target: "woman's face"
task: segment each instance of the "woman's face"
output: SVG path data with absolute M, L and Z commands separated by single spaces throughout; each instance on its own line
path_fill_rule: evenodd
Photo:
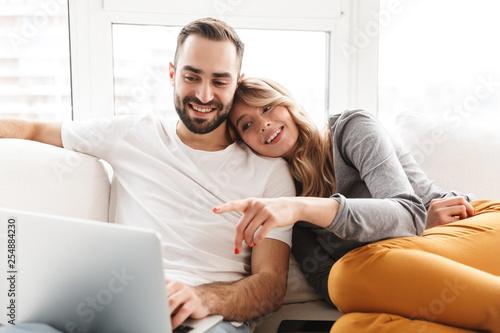
M 236 101 L 229 115 L 230 120 L 237 130 L 239 135 L 245 143 L 258 153 L 265 156 L 274 157 L 282 157 L 289 158 L 294 150 L 298 139 L 299 131 L 297 126 L 286 107 L 281 105 L 262 107 L 255 107 L 249 106 L 240 101 Z

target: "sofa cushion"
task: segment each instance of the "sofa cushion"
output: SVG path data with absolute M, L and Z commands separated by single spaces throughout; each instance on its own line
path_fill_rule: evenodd
M 108 221 L 108 212 L 110 183 L 108 175 L 102 162 L 93 157 L 33 141 L 14 139 L 0 139 L 0 156 L 2 156 L 0 164 L 0 206 L 8 208 L 33 211 L 103 221 Z
M 397 118 L 397 132 L 405 147 L 411 151 L 416 160 L 429 177 L 439 186 L 448 191 L 453 190 L 468 194 L 472 193 L 476 199 L 500 199 L 500 153 L 500 134 L 497 121 L 488 121 L 472 118 L 455 123 L 446 122 L 442 117 L 434 117 L 417 113 L 400 113 Z
M 311 301 L 322 300 L 321 296 L 306 280 L 295 257 L 291 254 L 290 256 L 288 278 L 287 283 L 287 292 L 284 300 L 284 304 L 294 303 Z

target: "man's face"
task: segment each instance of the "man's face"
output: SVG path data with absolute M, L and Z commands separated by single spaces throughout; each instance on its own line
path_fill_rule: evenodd
M 219 127 L 227 118 L 232 105 L 233 98 L 238 82 L 238 69 L 239 65 L 236 53 L 236 46 L 230 41 L 212 41 L 196 35 L 192 35 L 187 38 L 178 57 L 175 70 L 170 63 L 170 72 L 171 82 L 174 87 L 175 108 L 184 125 L 192 132 L 198 134 L 206 134 Z

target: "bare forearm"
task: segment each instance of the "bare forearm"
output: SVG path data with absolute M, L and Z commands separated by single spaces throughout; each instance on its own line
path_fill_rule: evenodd
M 262 273 L 250 276 L 240 281 L 228 283 L 223 282 L 201 285 L 195 288 L 201 295 L 202 301 L 208 308 L 210 314 L 218 314 L 223 316 L 226 320 L 243 321 L 257 317 L 266 313 L 276 311 L 282 304 L 286 291 L 286 271 L 283 276 L 278 276 L 273 273 Z
M 10 138 L 25 139 L 30 140 L 34 137 L 35 127 L 34 122 L 25 120 L 11 119 L 0 119 L 0 138 Z
M 297 221 L 306 221 L 311 223 L 325 228 L 329 226 L 332 222 L 336 216 L 340 205 L 338 201 L 330 198 L 304 197 L 298 197 L 294 198 L 297 212 Z
M 48 123 L 17 119 L 0 119 L 0 138 L 9 138 L 31 140 L 62 147 L 61 130 L 62 123 L 58 122 Z

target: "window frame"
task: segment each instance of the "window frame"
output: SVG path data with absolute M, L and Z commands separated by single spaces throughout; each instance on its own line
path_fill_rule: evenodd
M 274 2 L 263 0 L 252 0 L 251 4 L 253 9 L 249 10 L 243 0 L 215 0 L 209 3 L 220 5 L 219 9 L 206 7 L 207 1 L 199 0 L 191 0 L 188 7 L 185 2 L 169 0 L 89 0 L 85 1 L 69 0 L 71 71 L 73 110 L 74 121 L 113 116 L 114 112 L 112 29 L 113 24 L 164 25 L 183 25 L 200 17 L 209 16 L 222 18 L 235 28 L 250 29 L 274 29 L 314 31 L 326 31 L 329 36 L 328 60 L 326 78 L 328 88 L 326 105 L 329 113 L 337 113 L 350 108 L 362 108 L 376 110 L 377 102 L 377 36 L 371 40 L 370 45 L 359 52 L 345 52 L 346 45 L 356 45 L 354 40 L 364 23 L 373 20 L 371 13 L 378 12 L 378 1 L 346 0 L 309 0 L 310 11 L 302 11 L 303 0 L 281 0 Z M 267 8 L 264 15 L 261 8 Z

